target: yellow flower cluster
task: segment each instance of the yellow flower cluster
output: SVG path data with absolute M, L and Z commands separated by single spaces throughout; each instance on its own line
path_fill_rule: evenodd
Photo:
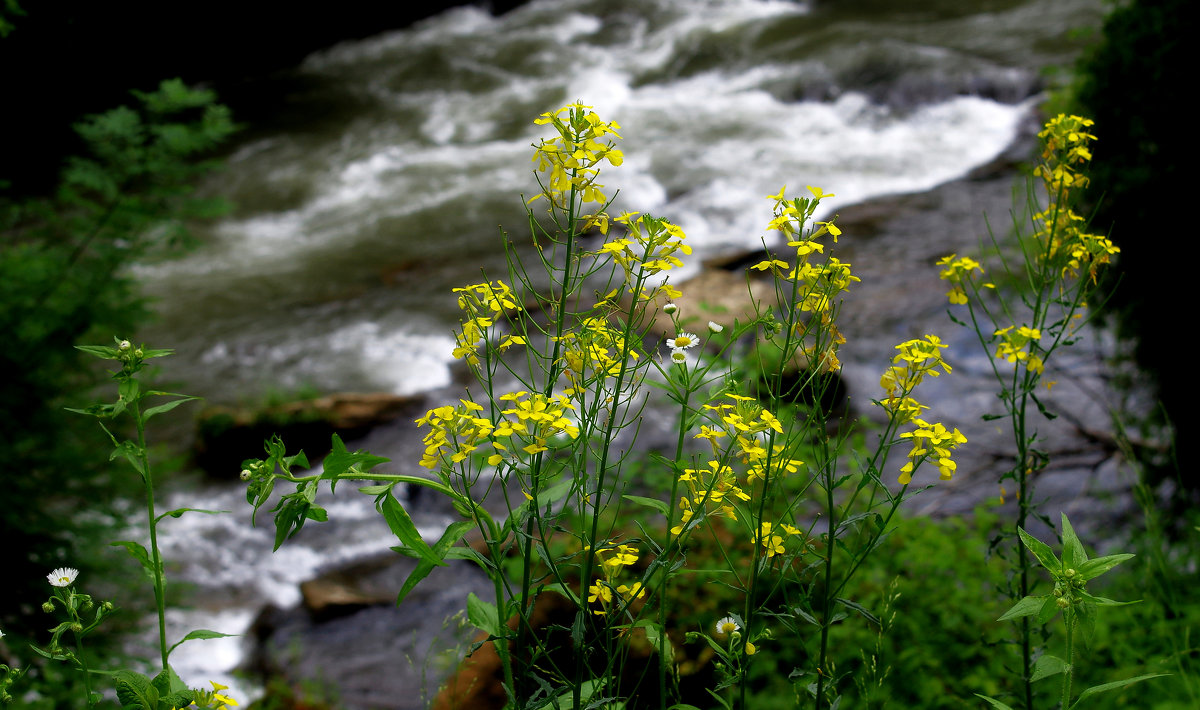
M 825 253 L 825 245 L 818 240 L 828 235 L 836 242 L 842 231 L 832 221 L 816 222 L 813 228 L 805 232 L 805 224 L 813 214 L 822 199 L 835 196 L 818 187 L 807 186 L 813 197 L 785 199 L 786 186 L 777 194 L 766 197 L 774 202 L 774 217 L 767 226 L 768 231 L 775 230 L 782 232 L 789 247 L 795 248 L 796 264 L 794 268 L 786 261 L 773 257 L 753 265 L 752 269 L 773 272 L 776 277 L 797 283 L 797 307 L 801 312 L 818 315 L 821 328 L 811 333 L 821 343 L 815 346 L 807 343 L 801 346 L 801 352 L 823 372 L 838 371 L 841 366 L 837 353 L 838 346 L 846 342 L 834 323 L 838 295 L 860 279 L 852 274 L 851 265 L 831 256 L 821 264 L 812 264 L 813 255 Z M 798 321 L 794 327 L 803 338 L 812 329 L 808 322 Z M 827 337 L 820 336 L 822 330 L 827 332 Z
M 911 482 L 913 471 L 932 454 L 936 461 L 943 480 L 950 479 L 956 467 L 951 451 L 968 440 L 957 428 L 950 432 L 940 423 L 931 424 L 920 418 L 921 410 L 929 408 L 913 398 L 911 394 L 927 375 L 934 377 L 940 376 L 941 372 L 950 373 L 952 368 L 944 359 L 941 351 L 947 347 L 936 335 L 927 335 L 922 339 L 913 339 L 895 346 L 900 351 L 893 359 L 893 364 L 881 377 L 880 384 L 887 396 L 877 403 L 891 414 L 896 424 L 913 423 L 916 427 L 913 431 L 902 433 L 900 437 L 913 439 L 907 463 L 902 467 L 899 482 L 905 485 Z
M 887 396 L 878 403 L 889 412 L 899 424 L 907 423 L 917 417 L 925 407 L 910 396 L 926 375 L 936 377 L 940 375 L 939 366 L 947 374 L 953 369 L 943 358 L 941 350 L 949 347 L 937 336 L 928 334 L 922 339 L 912 339 L 894 347 L 900 351 L 893 359 L 893 364 L 881 377 L 880 384 Z
M 937 261 L 936 265 L 944 267 L 938 276 L 943 280 L 949 281 L 952 285 L 952 289 L 947 294 L 950 304 L 966 304 L 968 299 L 962 282 L 970 280 L 972 271 L 976 270 L 983 274 L 983 269 L 980 263 L 968 257 L 959 258 L 953 253 Z
M 701 431 L 695 438 L 707 439 L 713 447 L 714 457 L 721 452 L 717 440 L 729 436 L 737 449 L 733 454 L 749 467 L 747 474 L 748 481 L 767 477 L 766 463 L 771 459 L 771 477 L 777 476 L 782 472 L 794 473 L 804 462 L 783 457 L 783 446 L 776 446 L 769 457 L 761 435 L 769 431 L 784 434 L 782 424 L 770 411 L 762 407 L 754 398 L 729 393 L 725 396 L 734 402 L 713 405 L 707 404 L 702 407 L 714 414 L 716 427 L 702 426 Z
M 951 480 L 957 464 L 951 459 L 952 451 L 967 440 L 956 427 L 951 433 L 940 423 L 930 424 L 918 418 L 913 421 L 918 426 L 914 431 L 901 434 L 901 438 L 912 438 L 912 448 L 908 454 L 909 461 L 901 468 L 900 483 L 906 485 L 911 482 L 912 473 L 921 462 L 931 457 L 936 461 L 942 480 Z
M 608 241 L 594 254 L 599 257 L 609 256 L 624 270 L 626 287 L 642 283 L 645 278 L 683 265 L 682 260 L 675 254 L 691 255 L 692 248 L 684 242 L 686 235 L 680 227 L 663 218 L 657 218 L 637 213 L 625 213 L 612 220 L 625 226 L 629 232 L 627 237 Z M 655 293 L 639 293 L 634 295 L 646 300 L 654 297 Z
M 596 554 L 601 563 L 604 579 L 593 582 L 589 587 L 588 601 L 594 603 L 599 602 L 602 609 L 595 609 L 591 612 L 596 615 L 605 615 L 609 610 L 614 598 L 619 597 L 623 600 L 621 608 L 646 595 L 649 591 L 640 581 L 629 584 L 615 584 L 623 568 L 636 564 L 639 559 L 636 546 L 623 544 L 608 544 L 597 549 Z
M 732 468 L 714 459 L 707 462 L 707 468 L 688 469 L 677 479 L 688 487 L 688 494 L 680 497 L 681 516 L 679 521 L 671 530 L 671 534 L 678 535 L 687 529 L 698 511 L 705 511 L 706 515 L 727 517 L 733 520 L 737 519 L 736 509 L 732 506 L 734 498 L 746 501 L 750 500 L 750 495 L 737 485 L 737 477 Z
M 509 443 L 515 438 L 521 451 L 531 455 L 547 450 L 546 444 L 551 437 L 564 433 L 572 438 L 578 436 L 578 428 L 565 414 L 575 407 L 562 395 L 548 396 L 522 391 L 500 396 L 498 400 L 512 402 L 511 407 L 502 411 L 504 417 L 495 422 L 478 414 L 484 408 L 475 402 L 461 399 L 458 406 L 445 406 L 429 410 L 425 416 L 415 421 L 420 426 L 429 426 L 430 430 L 423 438 L 425 449 L 419 465 L 436 471 L 443 463 L 457 464 L 463 461 L 487 441 L 494 451 L 488 459 L 488 464 L 497 465 L 510 455 Z
M 520 310 L 521 306 L 516 301 L 510 288 L 502 280 L 475 284 L 452 290 L 458 294 L 458 304 L 467 317 L 455 334 L 456 344 L 452 354 L 457 359 L 465 359 L 470 365 L 475 366 L 479 363 L 478 350 L 485 345 L 491 328 L 495 323 L 496 317 L 501 316 L 508 311 Z M 517 335 L 507 335 L 497 347 L 501 352 L 515 344 L 526 344 L 525 338 Z
M 627 351 L 625 340 L 621 331 L 612 327 L 602 318 L 591 317 L 584 320 L 577 331 L 564 334 L 559 340 L 564 345 L 561 357 L 564 373 L 573 387 L 579 387 L 600 378 L 618 376 L 622 365 L 621 354 Z M 640 356 L 631 346 L 628 350 L 629 361 L 637 361 Z M 628 362 L 627 367 L 632 366 L 633 362 Z
M 568 204 L 563 195 L 571 193 L 580 197 L 583 202 L 605 203 L 607 199 L 601 190 L 604 186 L 595 182 L 599 172 L 598 165 L 606 159 L 612 166 L 619 166 L 623 161 L 623 155 L 611 139 L 601 142 L 609 136 L 621 138 L 616 131 L 621 127 L 615 122 L 605 122 L 589 107 L 577 102 L 543 114 L 534 123 L 540 125 L 551 125 L 559 132 L 557 137 L 540 140 L 532 160 L 537 164 L 537 171 L 549 174 L 542 186 L 544 191 L 529 201 L 547 196 L 557 207 L 566 208 Z
M 752 536 L 754 544 L 761 544 L 765 549 L 768 558 L 783 554 L 787 551 L 784 546 L 785 537 L 801 536 L 801 530 L 789 524 L 782 524 L 776 529 L 770 521 L 762 521 L 759 528 Z
M 447 405 L 429 410 L 425 416 L 416 420 L 417 426 L 429 426 L 430 430 L 423 438 L 425 449 L 419 465 L 432 470 L 437 470 L 443 462 L 458 463 L 464 460 L 488 438 L 495 427 L 489 419 L 477 415 L 484 407 L 472 401 L 461 399 L 458 406 Z
M 1079 169 L 1092 159 L 1089 144 L 1097 138 L 1087 131 L 1095 122 L 1078 116 L 1060 115 L 1049 121 L 1039 135 L 1043 142 L 1042 161 L 1034 171 L 1042 179 L 1049 201 L 1048 208 L 1032 218 L 1042 226 L 1035 236 L 1046 242 L 1045 258 L 1059 268 L 1064 277 L 1074 277 L 1083 269 L 1087 270 L 1091 279 L 1095 281 L 1100 267 L 1110 263 L 1112 257 L 1119 253 L 1119 248 L 1105 237 L 1083 232 L 1087 222 L 1069 208 L 1073 191 L 1088 186 L 1088 176 Z
M 996 358 L 1005 360 L 1010 363 L 1023 362 L 1028 370 L 1040 374 L 1044 371 L 1044 362 L 1040 357 L 1032 352 L 1032 343 L 1041 339 L 1041 332 L 1037 329 L 1021 326 L 1014 329 L 1014 325 L 995 331 L 994 335 L 1000 337 L 1001 341 L 995 354 Z

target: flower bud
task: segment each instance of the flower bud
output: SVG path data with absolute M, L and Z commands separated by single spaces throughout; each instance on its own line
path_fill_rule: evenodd
M 1056 606 L 1060 609 L 1066 609 L 1070 604 L 1070 600 L 1065 597 L 1060 597 L 1056 599 Z
M 724 331 L 724 326 L 712 321 L 709 321 L 707 326 L 710 333 L 714 334 L 718 334 Z
M 46 613 L 54 613 L 54 606 L 52 602 L 48 601 L 42 604 L 42 610 Z
M 1067 579 L 1071 579 L 1075 576 L 1076 572 L 1073 568 L 1069 568 L 1065 570 L 1064 575 Z
M 676 313 L 678 310 L 678 306 L 672 302 L 668 302 L 668 303 L 664 305 L 662 309 L 664 313 L 670 315 Z
M 130 341 L 126 340 L 121 340 L 117 348 L 122 351 L 128 351 L 132 347 Z
M 241 481 L 248 481 L 251 479 L 252 475 L 251 471 L 248 469 L 244 469 L 240 472 L 239 477 Z
M 70 624 L 69 628 L 72 632 L 77 633 L 83 631 L 83 625 L 78 622 L 74 622 Z
M 81 607 L 84 612 L 89 611 L 93 608 L 93 603 L 89 598 L 82 603 Z
M 133 353 L 136 358 L 140 359 L 144 357 L 144 353 L 142 349 L 138 348 Z

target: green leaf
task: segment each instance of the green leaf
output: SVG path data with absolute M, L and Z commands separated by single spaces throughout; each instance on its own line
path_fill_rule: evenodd
M 1072 710 L 1080 704 L 1085 699 L 1093 695 L 1134 684 L 1148 679 L 1165 676 L 1170 674 L 1147 674 L 1091 687 L 1082 692 L 1071 706 Z
M 116 348 L 103 346 L 98 346 L 76 345 L 76 349 L 102 359 L 114 360 L 119 359 L 119 352 Z
M 1078 576 L 1085 581 L 1093 579 L 1103 574 L 1118 564 L 1136 556 L 1134 554 L 1123 553 L 1092 559 L 1087 561 L 1075 568 Z
M 669 509 L 666 503 L 657 499 L 639 496 L 627 495 L 622 495 L 624 499 L 636 504 L 656 510 L 665 516 L 668 514 Z
M 188 641 L 193 640 L 214 639 L 219 638 L 234 637 L 238 634 L 229 634 L 202 629 L 191 631 L 180 640 L 171 646 L 168 650 L 168 657 L 175 648 Z
M 1046 599 L 1054 597 L 1042 596 L 1026 596 L 1018 602 L 996 621 L 1002 621 L 1036 615 L 1042 608 Z
M 152 581 L 155 577 L 154 567 L 149 554 L 145 547 L 141 544 L 135 541 L 117 541 L 110 543 L 110 546 L 119 546 L 124 547 L 133 558 L 138 561 L 141 566 Z
M 168 516 L 177 519 L 187 512 L 192 512 L 212 515 L 221 514 L 227 514 L 233 512 L 225 510 L 217 510 L 201 509 L 185 507 L 168 511 L 156 517 L 154 522 L 156 524 Z
M 1125 602 L 1113 600 L 1107 598 L 1092 595 L 1083 590 L 1077 590 L 1078 595 L 1087 602 L 1099 606 L 1121 606 L 1139 603 L 1140 600 L 1128 601 Z
M 124 710 L 158 710 L 158 702 L 160 695 L 158 691 L 145 676 L 128 670 L 124 670 L 115 672 L 115 689 L 119 700 Z
M 381 500 L 378 507 L 393 534 L 408 548 L 412 549 L 419 558 L 427 561 L 435 566 L 446 566 L 446 564 L 424 541 L 410 517 L 390 491 Z
M 494 638 L 503 638 L 504 634 L 500 624 L 498 612 L 495 606 L 478 598 L 472 591 L 468 597 L 467 603 L 468 619 L 471 624 Z
M 1013 710 L 1010 706 L 992 698 L 976 693 L 975 695 L 985 701 L 998 710 Z
M 851 600 L 842 598 L 835 598 L 836 602 L 858 613 L 870 622 L 878 626 L 882 626 L 881 621 L 867 609 L 860 604 Z
M 1050 547 L 1044 543 L 1030 535 L 1023 528 L 1018 528 L 1018 532 L 1021 539 L 1025 545 L 1034 555 L 1042 566 L 1054 575 L 1060 574 L 1062 569 L 1062 565 L 1054 554 Z
M 1040 625 L 1044 625 L 1050 621 L 1059 611 L 1057 604 L 1057 599 L 1051 595 L 1047 595 L 1041 609 L 1036 618 L 1036 623 Z
M 470 521 L 458 521 L 449 525 L 433 548 L 433 554 L 442 566 L 446 566 L 444 560 L 449 550 L 460 541 L 467 531 L 474 527 L 474 523 Z M 436 565 L 427 559 L 421 558 L 416 567 L 409 575 L 398 594 L 396 604 L 399 605 L 407 595 L 418 583 L 429 575 Z
M 119 443 L 110 456 L 110 461 L 115 459 L 119 456 L 124 456 L 125 458 L 145 481 L 146 474 L 141 457 L 141 449 L 131 441 L 126 440 Z
M 154 416 L 170 411 L 182 404 L 191 401 L 201 399 L 193 396 L 186 396 L 182 398 L 146 409 L 143 413 L 143 421 L 147 421 Z
M 1031 682 L 1070 671 L 1071 667 L 1067 662 L 1060 658 L 1049 655 L 1043 655 L 1037 659 L 1033 666 L 1033 671 L 1030 677 Z
M 368 471 L 382 463 L 386 463 L 391 460 L 362 451 L 356 451 L 352 453 L 346 450 L 346 446 L 342 441 L 342 437 L 333 434 L 333 450 L 325 456 L 325 460 L 321 465 L 321 481 L 331 481 L 328 489 L 332 491 L 337 484 L 339 476 L 347 472 L 352 467 L 359 471 Z
M 674 667 L 674 647 L 668 635 L 662 631 L 662 627 L 647 618 L 634 622 L 633 627 L 643 629 L 648 642 L 660 655 L 661 660 L 670 667 Z
M 1062 512 L 1063 561 L 1064 567 L 1068 569 L 1077 569 L 1087 561 L 1087 556 L 1082 544 L 1070 524 L 1066 514 Z
M 358 488 L 358 491 L 366 495 L 377 496 L 389 492 L 395 484 L 382 484 L 365 486 Z

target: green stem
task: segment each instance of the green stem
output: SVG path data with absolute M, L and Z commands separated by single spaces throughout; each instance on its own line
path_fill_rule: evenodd
M 139 456 L 142 467 L 146 498 L 147 519 L 148 521 L 155 594 L 159 632 L 159 642 L 162 670 L 168 670 L 168 648 L 166 636 L 164 579 L 161 556 L 157 541 L 155 503 L 152 475 L 146 448 L 145 424 L 138 402 L 130 402 L 137 428 Z
M 1073 639 L 1076 622 L 1074 606 L 1069 606 L 1064 612 L 1064 620 L 1066 628 L 1066 657 L 1067 669 L 1064 675 L 1063 688 L 1060 709 L 1066 710 L 1070 708 L 1071 689 L 1073 676 L 1073 656 L 1074 650 Z

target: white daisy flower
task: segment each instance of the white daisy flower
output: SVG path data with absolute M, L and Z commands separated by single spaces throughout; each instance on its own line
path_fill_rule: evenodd
M 671 358 L 674 364 L 683 365 L 687 362 L 688 358 L 685 352 L 681 350 L 672 350 L 671 354 Z
M 718 334 L 724 331 L 724 326 L 712 321 L 708 321 L 708 329 L 710 333 L 714 334 Z
M 740 630 L 740 627 L 736 620 L 731 616 L 726 616 L 718 621 L 715 628 L 717 635 L 728 635 L 736 632 Z
M 674 313 L 678 311 L 678 307 L 674 302 L 669 302 L 664 305 L 662 309 L 664 313 L 669 315 Z
M 675 350 L 683 350 L 691 348 L 697 345 L 699 341 L 698 337 L 694 333 L 682 332 L 675 337 L 667 340 L 667 345 Z
M 57 587 L 66 587 L 73 583 L 79 573 L 77 569 L 71 568 L 56 568 L 46 576 L 51 585 Z

